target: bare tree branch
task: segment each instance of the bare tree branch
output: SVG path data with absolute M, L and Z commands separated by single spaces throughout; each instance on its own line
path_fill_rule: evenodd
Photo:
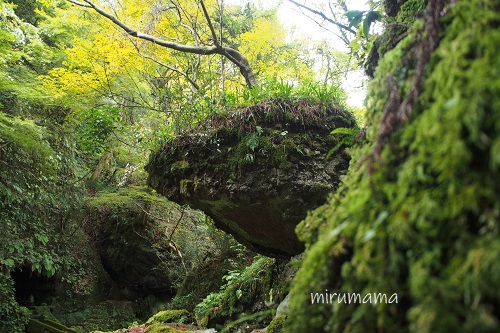
M 137 52 L 142 58 L 147 59 L 154 62 L 159 65 L 179 74 L 185 78 L 195 89 L 195 90 L 199 90 L 200 88 L 199 86 L 187 73 L 166 64 L 150 56 L 143 54 L 140 49 L 138 45 L 132 40 L 130 40 L 136 49 Z
M 332 24 L 333 24 L 342 30 L 348 31 L 349 32 L 356 35 L 356 31 L 355 31 L 349 27 L 334 20 L 328 17 L 323 13 L 307 6 L 298 2 L 294 0 L 287 0 L 290 2 L 301 8 L 302 8 L 314 14 L 319 16 L 326 21 Z
M 214 28 L 207 10 L 203 0 L 200 0 L 200 3 L 205 17 L 209 26 L 210 30 L 211 31 L 213 40 L 216 46 L 221 47 L 221 45 L 220 45 Z
M 251 87 L 258 86 L 255 74 L 247 59 L 238 51 L 229 47 L 221 47 L 215 40 L 216 45 L 211 47 L 191 46 L 170 42 L 143 32 L 134 29 L 129 26 L 117 18 L 117 17 L 98 6 L 89 0 L 85 0 L 82 2 L 74 0 L 66 0 L 72 3 L 79 6 L 95 9 L 94 10 L 98 13 L 108 19 L 126 32 L 130 36 L 148 41 L 160 46 L 170 49 L 186 53 L 202 55 L 207 55 L 218 54 L 226 57 L 239 68 L 241 74 L 245 79 L 247 86 Z
M 89 4 L 82 2 L 74 0 L 66 0 L 74 4 L 79 6 L 91 8 L 91 6 Z

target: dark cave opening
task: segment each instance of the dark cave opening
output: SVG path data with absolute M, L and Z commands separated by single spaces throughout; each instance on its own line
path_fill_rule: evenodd
M 35 306 L 46 304 L 47 305 L 51 303 L 56 291 L 56 284 L 57 280 L 55 276 L 49 277 L 34 271 L 31 268 L 24 266 L 15 269 L 11 274 L 11 276 L 14 282 L 15 294 L 16 299 L 19 304 L 26 307 Z

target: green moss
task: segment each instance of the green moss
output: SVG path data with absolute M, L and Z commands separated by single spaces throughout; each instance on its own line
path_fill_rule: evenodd
M 105 301 L 96 305 L 87 307 L 81 311 L 74 312 L 65 316 L 65 321 L 82 331 L 105 330 L 115 330 L 120 327 L 128 327 L 130 323 L 131 323 L 137 319 L 134 312 L 134 305 L 132 302 L 124 301 Z
M 400 7 L 400 0 L 396 6 L 391 6 L 392 10 L 398 10 L 392 14 L 396 17 L 388 18 L 389 23 L 381 34 L 376 37 L 371 48 L 364 65 L 366 72 L 372 78 L 380 60 L 390 51 L 394 49 L 403 39 L 407 39 L 407 35 L 412 33 L 415 29 L 415 21 L 421 16 L 426 7 L 425 1 L 421 0 L 409 0 L 403 2 Z M 395 1 L 387 1 L 391 2 L 395 5 Z
M 287 318 L 287 316 L 280 316 L 274 318 L 266 329 L 266 333 L 284 333 L 284 324 Z
M 172 173 L 177 174 L 175 173 L 180 173 L 184 170 L 189 168 L 189 162 L 185 160 L 181 160 L 181 161 L 174 162 L 170 167 Z
M 189 321 L 191 317 L 191 315 L 187 310 L 183 309 L 184 310 L 166 310 L 159 312 L 150 318 L 149 318 L 147 322 L 148 324 L 155 323 L 185 323 Z
M 158 323 L 157 323 L 145 328 L 147 329 L 143 332 L 146 333 L 180 333 L 185 332 L 176 329 L 170 326 L 164 324 Z
M 303 264 L 292 285 L 290 311 L 285 327 L 288 332 L 340 332 L 345 333 L 378 331 L 391 332 L 497 332 L 500 328 L 499 314 L 493 310 L 500 301 L 500 266 L 494 263 L 500 256 L 500 226 L 497 219 L 500 213 L 498 180 L 500 176 L 500 60 L 496 46 L 500 44 L 498 3 L 480 0 L 456 1 L 442 21 L 445 27 L 439 46 L 428 63 L 423 88 L 409 120 L 393 130 L 381 154 L 382 163 L 375 161 L 369 166 L 366 162 L 379 131 L 380 120 L 388 101 L 387 82 L 393 78 L 403 101 L 414 78 L 411 63 L 400 61 L 409 52 L 414 52 L 414 40 L 406 39 L 385 57 L 378 68 L 368 96 L 369 110 L 373 110 L 367 131 L 368 144 L 353 151 L 353 160 L 343 186 L 330 199 L 327 205 L 316 210 L 297 229 L 302 239 L 309 243 Z M 364 293 L 377 292 L 398 293 L 400 303 L 370 305 L 310 304 L 310 292 L 322 292 L 326 289 Z
M 0 110 L 0 145 L 1 149 L 0 154 L 2 154 L 5 148 L 10 148 L 10 154 L 16 153 L 20 154 L 19 158 L 23 157 L 23 162 L 27 164 L 31 168 L 36 169 L 40 172 L 53 175 L 56 167 L 55 153 L 50 146 L 48 142 L 49 137 L 44 128 L 36 125 L 33 121 L 10 117 Z
M 284 292 L 278 284 L 279 280 L 275 274 L 275 259 L 264 257 L 258 257 L 252 264 L 241 271 L 231 271 L 225 277 L 226 283 L 223 287 L 220 292 L 209 294 L 206 299 L 196 307 L 195 311 L 196 319 L 202 326 L 206 326 L 210 321 L 221 322 L 250 310 L 258 303 L 264 303 L 272 299 L 277 299 L 284 295 L 277 295 Z
M 223 172 L 229 171 L 234 174 L 240 172 L 242 168 L 258 163 L 270 164 L 283 169 L 289 168 L 292 164 L 289 160 L 290 153 L 301 151 L 302 145 L 311 145 L 312 140 L 310 134 L 314 132 L 316 140 L 325 141 L 326 145 L 319 145 L 318 149 L 324 150 L 328 148 L 331 138 L 328 134 L 335 127 L 356 127 L 356 119 L 350 112 L 339 109 L 335 104 L 315 103 L 304 100 L 286 100 L 278 99 L 268 101 L 238 110 L 229 110 L 227 114 L 216 115 L 212 120 L 204 123 L 205 128 L 197 128 L 197 132 L 172 140 L 156 153 L 151 155 L 150 162 L 146 168 L 150 174 L 156 173 L 153 169 L 155 165 L 161 165 L 161 173 L 165 172 L 164 167 L 167 166 L 169 172 L 177 176 L 192 165 L 186 161 L 186 154 L 193 146 L 202 147 L 210 147 L 210 153 L 201 157 L 203 162 L 196 162 L 208 168 L 219 168 Z M 150 178 L 150 183 L 158 180 Z
M 421 0 L 407 0 L 401 7 L 397 15 L 396 21 L 400 24 L 410 26 L 412 25 L 416 18 L 421 16 L 425 9 L 426 5 L 425 1 Z
M 41 319 L 40 320 L 34 319 L 30 319 L 30 320 L 26 328 L 26 333 L 77 333 L 75 331 L 66 327 L 58 322 L 49 320 Z
M 104 207 L 108 207 L 118 209 L 126 209 L 136 207 L 137 202 L 141 202 L 149 204 L 161 205 L 166 208 L 173 206 L 162 197 L 156 194 L 150 189 L 144 186 L 132 186 L 125 188 L 121 188 L 114 192 L 106 191 L 101 191 L 95 196 L 86 198 L 85 202 L 88 207 L 98 210 L 100 210 Z
M 180 189 L 180 193 L 191 193 L 196 192 L 199 183 L 198 181 L 194 181 L 190 179 L 181 179 L 179 185 Z

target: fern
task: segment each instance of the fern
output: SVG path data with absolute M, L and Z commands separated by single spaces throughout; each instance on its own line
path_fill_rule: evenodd
M 339 141 L 334 147 L 329 150 L 326 156 L 328 158 L 334 153 L 338 151 L 342 146 L 350 146 L 354 143 L 355 139 L 359 132 L 359 128 L 349 128 L 342 127 L 334 129 L 331 133 L 333 135 L 337 135 L 341 136 Z

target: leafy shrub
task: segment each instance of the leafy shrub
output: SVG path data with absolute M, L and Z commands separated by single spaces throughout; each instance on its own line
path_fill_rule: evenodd
M 273 291 L 273 283 L 277 282 L 273 277 L 273 270 L 275 263 L 275 259 L 265 257 L 261 256 L 257 256 L 251 266 L 242 267 L 240 270 L 231 270 L 222 278 L 226 282 L 221 286 L 220 291 L 211 293 L 200 303 L 196 307 L 194 311 L 196 319 L 200 325 L 205 326 L 211 320 L 215 318 L 224 319 L 228 319 L 249 309 L 256 310 L 258 309 L 252 309 L 256 304 L 261 303 L 266 308 L 264 304 L 268 299 L 275 297 L 274 293 L 278 288 Z
M 72 230 L 74 221 L 80 216 L 74 212 L 79 207 L 79 201 L 76 197 L 79 193 L 78 187 L 67 188 L 62 180 L 72 180 L 75 175 L 75 169 L 67 169 L 61 166 L 60 161 L 71 160 L 72 152 L 64 149 L 57 151 L 50 144 L 56 140 L 42 127 L 37 125 L 32 121 L 11 117 L 0 111 L 0 220 L 3 228 L 0 237 L 0 271 L 2 275 L 0 286 L 3 295 L 2 303 L 8 316 L 1 321 L 3 325 L 18 326 L 25 314 L 12 296 L 12 283 L 10 273 L 20 266 L 26 269 L 46 277 L 52 276 L 58 271 L 65 271 L 66 280 L 78 280 L 77 276 L 82 273 L 76 258 L 78 254 L 74 250 L 78 243 L 75 239 L 66 237 L 66 231 Z

